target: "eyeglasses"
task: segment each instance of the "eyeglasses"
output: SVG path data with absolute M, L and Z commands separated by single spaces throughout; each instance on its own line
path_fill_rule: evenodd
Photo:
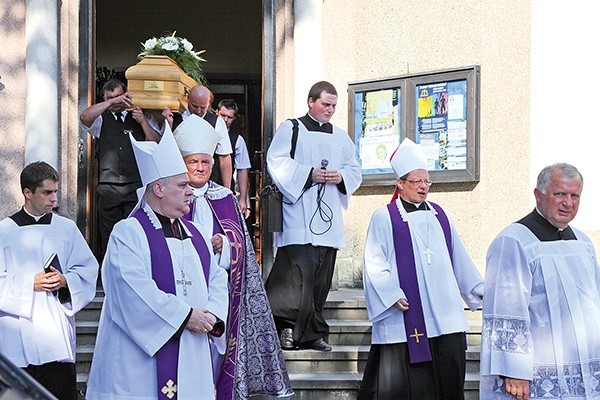
M 432 185 L 432 181 L 428 180 L 422 180 L 424 179 L 416 180 L 409 180 L 405 179 L 404 181 L 411 183 L 413 186 L 417 187 L 421 185 L 422 184 L 424 184 L 429 187 Z

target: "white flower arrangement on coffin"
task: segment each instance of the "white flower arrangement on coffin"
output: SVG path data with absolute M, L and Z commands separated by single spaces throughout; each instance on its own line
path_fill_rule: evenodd
M 154 37 L 149 39 L 142 43 L 142 52 L 138 54 L 138 59 L 142 60 L 145 56 L 152 55 L 165 55 L 171 58 L 184 72 L 198 83 L 206 83 L 206 81 L 201 64 L 201 62 L 206 62 L 206 60 L 199 56 L 206 50 L 195 51 L 192 44 L 187 39 L 175 36 L 175 30 L 172 34 L 164 36 L 158 38 Z

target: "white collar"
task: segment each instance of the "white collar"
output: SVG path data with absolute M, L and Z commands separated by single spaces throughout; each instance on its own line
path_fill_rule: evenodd
M 44 213 L 38 216 L 34 215 L 27 211 L 27 210 L 24 206 L 23 209 L 26 213 L 27 214 L 33 218 L 34 218 L 36 222 L 40 220 L 41 218 L 47 214 L 48 213 Z

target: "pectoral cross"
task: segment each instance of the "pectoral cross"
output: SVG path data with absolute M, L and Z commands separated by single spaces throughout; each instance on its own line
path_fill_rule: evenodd
M 164 394 L 170 399 L 174 397 L 176 392 L 177 392 L 177 385 L 170 379 L 169 379 L 166 384 L 167 385 L 163 386 L 161 390 L 163 394 Z
M 182 270 L 181 272 L 181 279 L 177 280 L 176 279 L 176 284 L 184 286 L 183 287 L 183 295 L 186 296 L 187 296 L 187 286 L 191 286 L 192 284 L 193 283 L 189 280 L 186 280 L 185 277 L 186 277 L 184 272 Z
M 427 261 L 427 264 L 430 265 L 431 263 L 431 257 L 434 253 L 435 252 L 430 249 L 431 248 L 427 248 L 427 249 L 423 251 L 423 253 L 426 257 Z

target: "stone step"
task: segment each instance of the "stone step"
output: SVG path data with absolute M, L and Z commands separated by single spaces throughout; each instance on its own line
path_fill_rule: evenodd
M 85 373 L 85 374 L 89 373 L 91 365 L 94 348 L 94 345 L 78 345 L 76 349 L 76 371 L 79 375 L 79 373 Z
M 325 374 L 303 373 L 291 373 L 290 378 L 295 394 L 293 399 L 310 400 L 337 400 L 341 399 L 356 400 L 362 377 L 362 373 L 346 372 L 341 373 L 329 373 Z M 478 380 L 478 376 L 467 374 L 465 382 L 465 400 L 475 400 L 479 398 L 478 389 L 479 384 Z
M 311 350 L 284 351 L 287 368 L 290 373 L 311 373 L 363 372 L 368 358 L 370 346 L 338 345 L 332 345 L 332 352 L 323 352 Z M 466 369 L 468 373 L 479 373 L 480 348 L 476 346 L 467 348 L 466 355 Z
M 288 372 L 293 373 L 326 373 L 349 372 L 363 372 L 367 360 L 370 346 L 332 345 L 332 352 L 326 352 L 311 350 L 295 350 L 284 351 L 284 355 Z
M 320 380 L 308 374 L 291 374 L 290 377 L 294 391 L 294 395 L 288 399 L 299 400 L 356 400 L 362 378 L 362 374 L 348 373 L 339 373 L 326 376 L 322 374 L 317 378 L 324 378 Z M 467 375 L 465 385 L 465 400 L 479 400 L 478 382 Z M 80 398 L 83 399 L 85 394 L 88 373 L 77 373 L 77 386 L 81 394 Z M 252 400 L 274 400 L 278 398 L 270 396 L 253 396 Z
M 371 341 L 371 323 L 366 320 L 342 320 L 335 319 L 327 321 L 329 325 L 329 331 L 328 342 L 332 345 L 370 345 Z M 469 331 L 467 331 L 467 345 L 474 346 L 480 345 L 481 339 L 481 321 L 468 319 Z
M 332 345 L 370 345 L 371 341 L 371 322 L 364 320 L 343 320 L 334 319 L 330 320 L 327 320 L 329 327 L 328 343 Z
M 328 339 L 328 343 L 332 345 L 346 345 L 369 346 L 371 342 L 371 323 L 367 321 L 349 320 L 329 320 L 330 331 Z M 76 339 L 77 345 L 94 345 L 98 328 L 98 322 L 94 321 L 77 321 L 76 326 Z M 468 346 L 479 346 L 481 341 L 481 323 L 469 321 L 470 325 L 470 329 L 467 333 L 467 342 Z
M 368 320 L 363 289 L 339 289 L 330 293 L 323 312 L 330 326 L 330 333 L 327 339 L 334 349 L 330 352 L 322 352 L 311 350 L 283 351 L 296 395 L 292 399 L 311 400 L 323 400 L 356 399 L 357 393 L 369 352 L 371 336 L 371 324 Z M 77 314 L 77 372 L 78 386 L 81 390 L 85 389 L 91 363 L 103 297 L 102 291 L 96 297 L 84 310 Z M 470 328 L 467 334 L 468 349 L 466 354 L 467 362 L 467 375 L 465 387 L 465 399 L 470 400 L 478 399 L 479 369 L 479 357 L 481 326 L 481 309 L 474 312 L 466 312 Z M 256 396 L 255 400 L 273 400 L 268 396 Z
M 294 396 L 289 398 L 296 400 L 356 400 L 362 377 L 362 373 L 348 372 L 343 372 L 339 373 L 323 373 L 319 374 L 309 373 L 289 373 L 291 383 L 294 390 Z M 475 400 L 479 399 L 479 376 L 474 374 L 467 373 L 465 383 L 465 400 Z M 88 373 L 83 373 L 77 372 L 78 388 L 84 395 L 88 376 Z M 275 398 L 270 396 L 254 396 L 253 400 L 270 400 Z
M 81 310 L 75 315 L 76 322 L 83 321 L 98 321 L 100 317 L 100 314 L 104 298 L 103 294 L 100 295 L 97 293 L 96 297 L 85 307 Z
M 84 346 L 89 345 L 93 346 L 95 344 L 98 327 L 98 321 L 85 321 L 76 321 L 76 342 L 77 346 Z
M 284 355 L 288 372 L 293 373 L 322 373 L 363 372 L 368 358 L 370 346 L 334 345 L 331 352 L 325 352 L 310 350 L 284 351 Z M 88 373 L 90 369 L 94 347 L 93 345 L 81 345 L 77 347 L 77 353 L 76 357 L 77 361 L 76 368 L 78 373 Z M 467 373 L 479 374 L 479 347 L 469 347 L 466 353 L 466 367 Z
M 364 291 L 361 289 L 338 289 L 329 293 L 327 301 L 324 306 L 323 313 L 325 319 L 330 320 L 338 319 L 343 320 L 368 320 L 368 318 L 364 296 Z

